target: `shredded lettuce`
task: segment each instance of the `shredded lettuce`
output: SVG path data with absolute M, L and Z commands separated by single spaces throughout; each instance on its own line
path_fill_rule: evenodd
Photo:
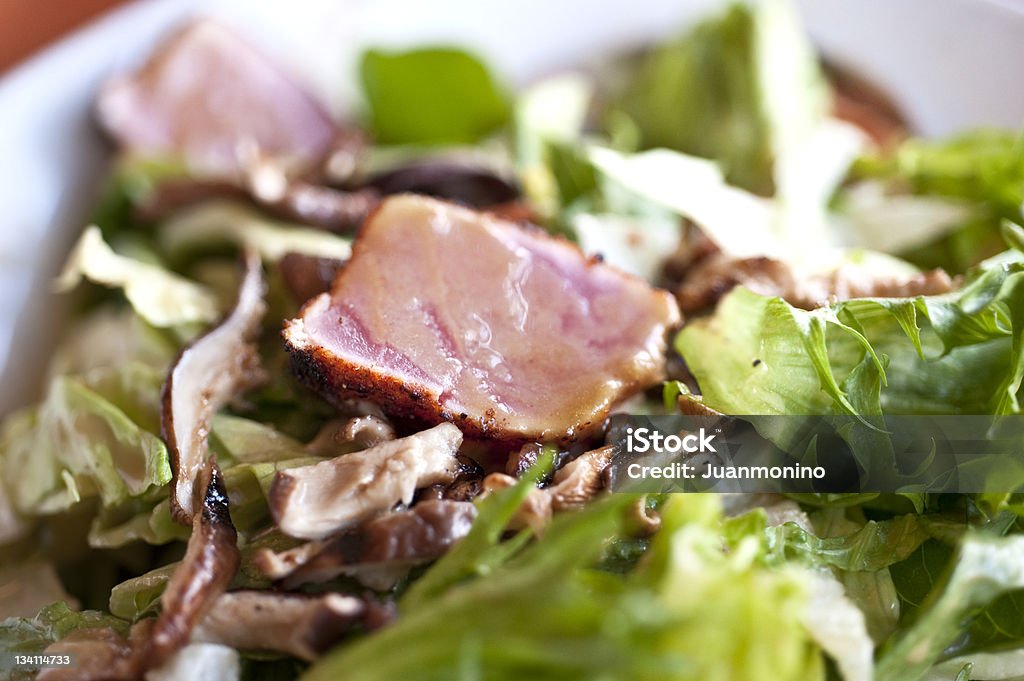
M 270 220 L 256 211 L 237 202 L 225 200 L 212 200 L 183 210 L 164 222 L 159 229 L 159 245 L 168 258 L 176 260 L 202 249 L 214 249 L 225 243 L 237 246 L 248 245 L 256 248 L 265 261 L 274 262 L 291 252 L 346 261 L 351 253 L 351 241 L 325 231 Z
M 121 289 L 137 313 L 153 326 L 164 327 L 195 323 L 208 323 L 214 321 L 220 314 L 214 297 L 200 286 L 153 264 L 139 261 L 117 254 L 103 239 L 98 227 L 93 226 L 86 229 L 70 256 L 56 283 L 57 291 L 70 291 L 84 278 L 102 285 Z
M 60 375 L 51 380 L 44 402 L 11 415 L 0 429 L 0 447 L 6 490 L 16 510 L 25 515 L 52 514 L 66 509 L 85 498 L 97 496 L 103 506 L 114 507 L 162 487 L 172 478 L 166 447 L 159 437 L 159 395 L 163 374 L 141 364 L 130 363 L 118 368 L 95 370 L 81 376 Z
M 53 376 L 65 374 L 80 374 L 134 362 L 164 372 L 180 349 L 178 339 L 162 330 L 150 325 L 130 308 L 102 306 L 70 324 L 48 367 L 48 375 Z
M 531 87 L 517 97 L 515 107 L 516 158 L 519 174 L 525 195 L 533 202 L 544 216 L 552 218 L 560 206 L 569 204 L 582 193 L 571 187 L 563 164 L 559 164 L 559 153 L 563 145 L 573 146 L 583 133 L 587 110 L 591 100 L 593 87 L 588 80 L 576 73 L 549 78 Z

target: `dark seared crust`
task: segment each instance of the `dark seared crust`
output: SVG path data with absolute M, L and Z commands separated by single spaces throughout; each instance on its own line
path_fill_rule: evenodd
M 492 410 L 488 410 L 478 418 L 464 412 L 458 413 L 442 406 L 421 386 L 411 384 L 383 369 L 376 369 L 353 362 L 329 352 L 320 346 L 298 347 L 286 341 L 292 371 L 301 382 L 330 401 L 339 404 L 350 398 L 370 399 L 391 416 L 411 419 L 432 425 L 448 422 L 457 425 L 467 438 L 495 438 L 522 444 L 535 438 L 530 434 L 507 431 Z M 602 425 L 608 409 L 595 418 L 577 424 L 566 433 L 548 438 L 564 443 L 575 441 L 591 434 Z
M 454 422 L 466 435 L 486 436 L 493 432 L 493 412 L 489 429 L 487 418 L 473 419 L 466 413 L 456 414 L 442 407 L 427 395 L 424 388 L 410 384 L 384 370 L 375 371 L 371 368 L 337 356 L 321 347 L 297 348 L 288 342 L 292 370 L 297 378 L 307 386 L 334 401 L 342 401 L 349 398 L 369 398 L 390 415 L 436 424 L 446 421 Z

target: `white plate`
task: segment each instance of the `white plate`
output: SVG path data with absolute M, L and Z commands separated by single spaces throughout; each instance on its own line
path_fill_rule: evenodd
M 39 378 L 61 320 L 59 304 L 49 295 L 49 282 L 94 201 L 106 164 L 106 150 L 90 119 L 92 97 L 102 78 L 143 58 L 162 32 L 201 10 L 239 26 L 306 79 L 336 112 L 352 105 L 355 95 L 351 70 L 361 46 L 453 42 L 478 49 L 511 84 L 520 84 L 607 51 L 638 44 L 677 30 L 721 2 L 717 0 L 437 0 L 292 0 L 145 0 L 121 9 L 62 41 L 0 80 L 0 345 L 0 414 L 37 396 Z M 943 134 L 974 125 L 989 124 L 1017 127 L 1024 119 L 1024 88 L 1020 88 L 1019 65 L 1024 64 L 1024 5 L 1018 0 L 801 0 L 808 27 L 823 51 L 877 83 L 894 96 L 922 133 Z

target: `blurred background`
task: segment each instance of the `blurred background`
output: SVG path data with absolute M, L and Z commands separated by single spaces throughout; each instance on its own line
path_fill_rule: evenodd
M 60 2 L 53 0 L 34 2 L 27 0 L 0 0 L 0 25 L 2 33 L 0 40 L 0 71 L 5 71 L 56 38 L 115 6 L 125 4 L 127 0 L 74 0 L 70 2 Z

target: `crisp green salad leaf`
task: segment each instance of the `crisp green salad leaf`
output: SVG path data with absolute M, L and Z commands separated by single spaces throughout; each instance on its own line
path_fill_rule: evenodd
M 176 541 L 188 540 L 190 529 L 172 520 L 166 494 L 160 493 L 132 499 L 115 507 L 102 507 L 93 519 L 89 530 L 88 541 L 90 547 L 102 549 L 121 547 L 136 541 L 141 541 L 153 545 L 161 545 Z
M 969 272 L 958 290 L 942 296 L 851 300 L 809 311 L 737 287 L 706 317 L 689 320 L 674 342 L 696 382 L 666 382 L 662 410 L 675 413 L 686 402 L 730 415 L 836 415 L 841 439 L 816 439 L 803 452 L 819 461 L 851 451 L 867 471 L 865 452 L 892 452 L 882 424 L 904 414 L 1020 414 L 1024 372 L 1024 136 L 987 130 L 946 141 L 910 140 L 895 151 L 862 158 L 845 184 L 851 159 L 862 153 L 863 134 L 828 115 L 829 91 L 790 0 L 732 4 L 678 38 L 614 64 L 599 82 L 581 74 L 557 75 L 525 91 L 514 104 L 481 60 L 458 49 L 368 50 L 359 63 L 369 130 L 378 144 L 361 157 L 351 182 L 422 159 L 444 159 L 517 173 L 530 209 L 540 222 L 622 269 L 660 284 L 684 228 L 700 230 L 729 257 L 775 257 L 812 276 L 844 267 L 867 274 L 908 275 L 917 269 L 889 254 Z M 353 635 L 309 668 L 293 659 L 245 657 L 242 678 L 454 679 L 733 680 L 795 679 L 896 680 L 941 673 L 948 679 L 1007 672 L 1024 649 L 1024 572 L 1021 494 L 805 494 L 788 498 L 609 494 L 557 516 L 545 530 L 513 530 L 517 513 L 556 464 L 552 445 L 515 485 L 483 496 L 471 532 L 432 565 L 418 565 L 379 599 L 393 601 L 399 617 L 381 630 Z M 238 202 L 212 201 L 177 211 L 156 225 L 143 224 L 140 209 L 164 179 L 203 180 L 172 159 L 120 159 L 93 227 L 85 231 L 57 285 L 66 291 L 84 279 L 116 291 L 112 297 L 95 286 L 51 366 L 42 403 L 13 414 L 0 428 L 0 563 L 7 569 L 36 571 L 46 594 L 18 612 L 61 598 L 108 607 L 113 616 L 52 605 L 35 618 L 0 622 L 0 652 L 36 652 L 78 628 L 110 625 L 123 634 L 129 623 L 155 614 L 190 530 L 172 521 L 167 496 L 169 457 L 160 437 L 160 386 L 183 341 L 216 318 L 237 292 L 238 271 L 229 254 L 242 245 L 256 248 L 268 266 L 267 321 L 257 345 L 269 381 L 211 418 L 208 444 L 223 473 L 243 560 L 231 588 L 274 588 L 252 559 L 261 548 L 286 550 L 302 544 L 275 529 L 266 499 L 277 471 L 317 461 L 309 444 L 339 413 L 293 380 L 278 325 L 297 310 L 274 263 L 289 251 L 344 261 L 352 254 L 349 238 L 281 220 Z M 300 589 L 350 591 L 354 583 L 341 579 Z M 978 262 L 1000 248 L 1000 236 L 1014 250 Z M 792 432 L 767 432 L 778 444 Z
M 916 515 L 904 515 L 890 520 L 868 522 L 855 532 L 844 536 L 820 538 L 794 523 L 787 523 L 768 530 L 771 544 L 777 547 L 787 559 L 802 558 L 816 564 L 837 568 L 846 571 L 876 571 L 907 558 L 922 543 L 930 537 L 921 525 Z
M 634 122 L 643 148 L 664 147 L 720 161 L 730 182 L 765 196 L 774 194 L 776 178 L 775 159 L 789 150 L 824 117 L 828 94 L 811 49 L 788 0 L 772 0 L 749 5 L 735 3 L 723 15 L 707 20 L 679 38 L 657 47 L 642 59 L 615 108 Z
M 235 246 L 247 245 L 256 249 L 265 261 L 274 262 L 291 252 L 346 261 L 351 253 L 350 241 L 325 231 L 273 221 L 240 203 L 226 200 L 209 201 L 182 211 L 164 222 L 159 230 L 159 246 L 173 262 L 202 249 L 213 250 L 225 243 Z
M 517 97 L 514 114 L 517 164 L 525 193 L 545 216 L 551 217 L 560 205 L 567 205 L 583 193 L 579 186 L 587 181 L 578 181 L 560 162 L 560 152 L 567 146 L 571 149 L 583 133 L 587 111 L 592 95 L 592 84 L 579 74 L 568 74 L 547 79 L 531 87 Z
M 780 299 L 760 296 L 739 288 L 727 295 L 711 318 L 692 322 L 678 335 L 675 343 L 700 385 L 706 405 L 731 414 L 1004 414 L 1020 412 L 1019 396 L 1024 359 L 1021 355 L 1021 337 L 1024 332 L 1024 262 L 1019 255 L 1009 254 L 983 264 L 959 293 L 911 299 L 857 299 L 810 311 L 797 310 Z
M 64 510 L 84 498 L 97 496 L 104 507 L 116 506 L 162 487 L 172 478 L 166 447 L 158 436 L 158 403 L 163 374 L 141 364 L 130 363 L 118 368 L 93 371 L 81 376 L 57 376 L 50 383 L 46 397 L 40 405 L 17 412 L 5 421 L 0 432 L 0 450 L 7 493 L 18 511 L 27 515 L 49 514 Z
M 983 258 L 1001 250 L 1000 228 L 1005 219 L 1018 224 L 1022 219 L 1021 207 L 1024 202 L 1024 135 L 1009 130 L 981 129 L 944 140 L 909 139 L 895 153 L 863 158 L 854 166 L 853 177 L 880 180 L 894 193 L 909 192 L 918 196 L 946 199 L 968 207 L 971 211 L 951 233 L 903 255 L 914 262 L 927 267 L 941 266 L 953 271 L 963 271 Z M 902 229 L 900 224 L 891 224 L 893 230 Z
M 105 239 L 110 240 L 143 227 L 143 223 L 135 208 L 150 198 L 159 184 L 170 179 L 188 179 L 190 170 L 181 159 L 121 154 L 114 161 L 110 176 L 89 222 L 99 227 Z
M 1016 535 L 1007 537 L 994 537 L 982 534 L 972 534 L 965 537 L 958 550 L 948 577 L 931 592 L 916 622 L 908 629 L 897 634 L 891 643 L 883 651 L 876 670 L 877 681 L 893 681 L 921 677 L 961 632 L 964 621 L 978 609 L 989 604 L 999 595 L 1015 589 L 1024 589 L 1024 562 L 1020 558 L 1024 551 L 1024 537 Z
M 482 500 L 479 505 L 479 513 L 469 534 L 436 563 L 433 568 L 418 580 L 403 597 L 402 604 L 406 609 L 425 605 L 431 598 L 441 596 L 445 590 L 467 579 L 488 574 L 520 548 L 529 535 L 522 532 L 518 539 L 499 543 L 501 536 L 510 520 L 540 479 L 549 473 L 554 464 L 554 447 L 545 447 L 543 454 L 515 486 L 498 492 Z
M 380 144 L 447 144 L 474 143 L 506 124 L 510 116 L 510 107 L 505 95 L 485 65 L 477 58 L 462 50 L 438 47 L 395 52 L 372 49 L 364 53 L 360 66 L 360 75 L 369 110 L 369 123 Z
M 584 510 L 558 518 L 543 538 L 494 570 L 428 600 L 407 604 L 395 625 L 335 652 L 316 664 L 304 678 L 308 680 L 350 678 L 373 679 L 723 679 L 823 679 L 824 668 L 802 620 L 808 598 L 802 573 L 794 567 L 775 568 L 764 565 L 762 535 L 734 532 L 729 547 L 722 547 L 719 501 L 714 496 L 688 495 L 670 498 L 662 508 L 663 529 L 653 540 L 646 560 L 633 572 L 622 576 L 591 569 L 605 540 L 620 532 L 624 509 L 636 500 L 627 495 L 615 495 Z
M 57 348 L 48 370 L 50 376 L 66 374 L 83 374 L 96 370 L 106 370 L 113 366 L 136 363 L 164 372 L 180 349 L 178 339 L 164 330 L 151 326 L 129 308 L 117 306 L 103 306 L 93 310 L 86 316 L 69 324 L 66 334 Z M 153 397 L 145 396 L 144 402 L 148 403 Z
M 195 323 L 207 323 L 213 321 L 220 315 L 215 298 L 200 286 L 153 264 L 139 261 L 117 254 L 103 240 L 99 228 L 91 227 L 85 230 L 57 281 L 58 291 L 72 290 L 83 278 L 106 286 L 120 288 L 139 315 L 153 326 L 164 327 Z

